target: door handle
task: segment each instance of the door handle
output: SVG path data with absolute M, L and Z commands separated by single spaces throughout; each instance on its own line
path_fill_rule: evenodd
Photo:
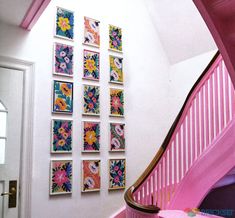
M 8 208 L 12 208 L 16 207 L 17 199 L 17 181 L 15 180 L 11 181 L 9 181 L 9 192 L 5 192 L 1 193 L 1 196 L 9 196 L 8 203 Z
M 11 196 L 15 194 L 16 192 L 16 190 L 13 186 L 10 191 L 12 192 L 5 192 L 1 193 L 1 196 L 7 196 L 5 195 Z

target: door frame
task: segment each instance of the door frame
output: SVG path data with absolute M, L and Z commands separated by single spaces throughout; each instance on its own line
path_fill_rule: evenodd
M 33 62 L 21 60 L 16 58 L 1 56 L 0 54 L 0 67 L 10 69 L 18 70 L 23 71 L 24 76 L 23 79 L 23 101 L 22 122 L 21 145 L 21 153 L 19 177 L 19 186 L 18 211 L 20 218 L 31 218 L 31 190 L 32 186 L 33 164 L 33 145 L 34 145 L 33 141 L 34 107 L 34 89 L 35 65 Z

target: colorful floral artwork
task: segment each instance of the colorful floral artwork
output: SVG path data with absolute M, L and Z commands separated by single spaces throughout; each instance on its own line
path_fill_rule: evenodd
M 111 116 L 124 116 L 124 91 L 121 89 L 115 89 L 111 88 L 110 91 L 110 110 Z
M 66 44 L 55 43 L 54 62 L 54 74 L 65 76 L 73 76 L 73 46 L 65 45 Z
M 98 122 L 90 122 L 86 121 L 84 122 L 83 123 L 83 151 L 86 152 L 99 152 L 100 148 L 100 123 Z
M 54 153 L 71 153 L 72 151 L 72 121 L 70 120 L 59 120 L 56 119 L 52 120 L 52 141 L 51 152 Z
M 91 51 L 87 50 L 84 50 L 84 68 L 84 73 L 83 77 L 84 79 L 95 80 L 99 80 L 99 76 L 100 70 L 99 71 L 100 63 L 100 56 L 98 52 Z
M 67 39 L 73 40 L 74 36 L 74 13 L 71 11 L 58 7 L 57 6 L 56 21 L 56 33 L 55 33 L 57 37 L 59 37 Z
M 84 103 L 83 108 L 85 116 L 86 115 L 94 115 L 99 116 L 100 112 L 100 88 L 97 86 L 88 85 L 84 85 Z
M 73 83 L 69 82 L 61 81 L 56 81 L 55 79 L 53 87 L 53 112 L 58 113 L 67 113 L 71 114 L 73 111 Z
M 125 136 L 124 132 L 125 124 L 117 123 L 110 123 L 110 151 L 124 151 L 125 149 Z
M 84 44 L 90 45 L 92 46 L 99 47 L 100 45 L 100 31 L 99 27 L 100 25 L 100 21 L 91 18 L 85 17 L 84 18 Z
M 125 159 L 110 159 L 109 162 L 109 188 L 110 190 L 117 189 L 121 189 L 125 188 L 126 178 L 126 164 Z
M 83 160 L 82 163 L 82 191 L 84 192 L 95 191 L 99 191 L 100 189 L 101 184 L 100 173 L 100 160 Z
M 51 169 L 50 188 L 50 193 L 51 195 L 64 194 L 72 193 L 72 160 L 52 160 L 51 163 Z
M 109 58 L 110 62 L 110 82 L 115 83 L 121 83 L 122 85 L 123 81 L 123 58 L 112 56 L 110 54 Z
M 109 47 L 110 49 L 115 51 L 122 52 L 122 29 L 118 27 L 111 25 L 109 25 Z

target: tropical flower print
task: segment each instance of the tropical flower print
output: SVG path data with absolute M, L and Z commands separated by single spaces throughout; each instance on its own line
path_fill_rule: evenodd
M 121 28 L 113 26 L 114 25 L 109 25 L 109 47 L 110 49 L 122 52 L 122 32 Z
M 121 58 L 109 55 L 111 56 L 109 56 L 110 64 L 110 82 L 115 83 L 123 83 L 123 72 L 122 68 L 123 58 Z
M 70 39 L 72 40 L 74 36 L 74 16 L 73 12 L 63 9 L 58 7 L 57 9 L 56 20 L 56 36 L 64 38 Z
M 83 192 L 92 191 L 99 191 L 100 189 L 100 160 L 83 160 L 82 163 L 83 173 L 82 178 L 82 190 Z
M 99 80 L 99 73 L 100 61 L 100 57 L 98 52 L 88 51 L 89 50 L 84 50 L 84 76 L 83 74 L 84 79 L 95 80 Z
M 85 28 L 84 29 L 84 44 L 86 44 L 98 47 L 100 46 L 100 28 L 99 30 L 100 21 L 86 17 L 84 17 L 84 24 Z
M 91 115 L 99 115 L 100 111 L 100 99 L 99 101 L 100 94 L 100 90 L 98 86 L 85 85 L 84 88 L 84 114 Z
M 110 123 L 110 150 L 113 151 L 124 151 L 125 149 L 125 139 L 124 130 L 125 124 L 115 123 Z
M 55 43 L 55 47 L 54 66 L 54 74 L 56 74 L 66 76 L 72 76 L 73 74 L 73 46 L 71 46 L 63 44 Z
M 53 120 L 52 123 L 52 153 L 64 153 L 71 152 L 72 150 L 72 121 L 66 120 Z
M 58 113 L 62 112 L 65 113 L 70 113 L 70 115 L 73 111 L 73 83 L 69 82 L 58 81 L 54 81 L 53 92 L 53 112 Z
M 100 124 L 97 122 L 83 122 L 83 151 L 92 152 L 99 151 L 100 149 Z
M 51 162 L 51 182 L 50 193 L 51 195 L 58 194 L 62 194 L 71 193 L 72 191 L 72 162 L 71 160 L 67 161 L 60 161 L 54 160 L 52 161 Z
M 124 94 L 123 90 L 119 89 L 110 89 L 110 111 L 112 116 L 124 116 Z
M 125 163 L 125 159 L 110 159 L 109 162 L 109 189 L 120 189 L 125 188 L 126 178 Z

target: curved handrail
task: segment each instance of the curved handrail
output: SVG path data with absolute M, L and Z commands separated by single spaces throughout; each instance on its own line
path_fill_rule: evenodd
M 141 211 L 147 213 L 158 213 L 160 209 L 157 205 L 142 205 L 136 202 L 133 197 L 133 193 L 140 187 L 152 172 L 157 165 L 158 164 L 167 148 L 176 129 L 185 110 L 187 104 L 192 94 L 198 86 L 199 84 L 207 74 L 207 73 L 220 54 L 219 50 L 212 59 L 201 75 L 196 82 L 190 91 L 180 111 L 172 125 L 169 131 L 157 153 L 149 165 L 143 173 L 133 185 L 129 188 L 127 190 L 125 193 L 124 198 L 128 206 L 139 211 Z

